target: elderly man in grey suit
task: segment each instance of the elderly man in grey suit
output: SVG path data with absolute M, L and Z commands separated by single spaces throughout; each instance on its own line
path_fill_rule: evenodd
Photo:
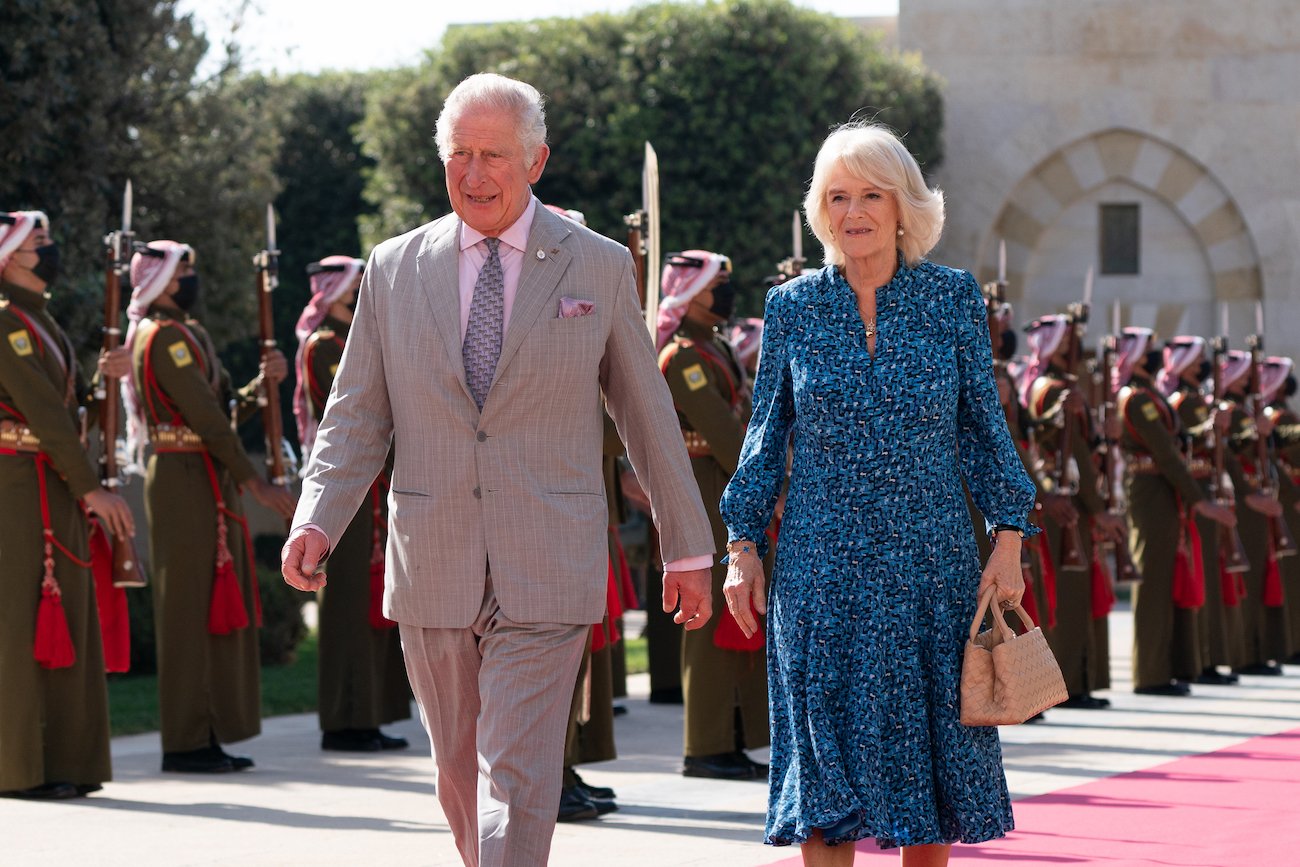
M 365 271 L 351 332 L 313 450 L 283 564 L 285 581 L 308 592 L 324 584 L 315 568 L 348 524 L 395 444 L 383 613 L 398 622 L 410 677 L 438 768 L 437 792 L 465 864 L 537 866 L 546 862 L 558 809 L 565 729 L 571 694 L 588 628 L 605 613 L 607 514 L 602 485 L 602 405 L 608 408 L 651 500 L 666 566 L 663 604 L 687 630 L 702 627 L 711 614 L 709 571 L 714 545 L 668 393 L 637 306 L 631 257 L 624 247 L 542 208 L 531 192 L 549 157 L 541 95 L 531 85 L 483 73 L 466 79 L 449 94 L 435 131 L 454 213 L 377 246 Z

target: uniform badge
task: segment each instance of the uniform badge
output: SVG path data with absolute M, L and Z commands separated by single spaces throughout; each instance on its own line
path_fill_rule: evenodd
M 1143 414 L 1148 421 L 1156 421 L 1159 417 L 1159 411 L 1157 407 L 1154 403 L 1147 403 L 1142 408 Z
M 186 367 L 193 362 L 193 358 L 186 343 L 182 340 L 168 345 L 168 352 L 177 368 Z
M 705 387 L 707 384 L 707 378 L 702 368 L 701 364 L 698 363 L 686 368 L 683 372 L 683 376 L 688 387 L 691 391 L 695 391 Z
M 9 334 L 8 339 L 15 353 L 19 356 L 27 356 L 33 354 L 33 347 L 30 335 L 25 329 L 20 329 Z

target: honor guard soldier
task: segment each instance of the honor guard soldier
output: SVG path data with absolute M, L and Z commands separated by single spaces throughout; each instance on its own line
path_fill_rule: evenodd
M 293 497 L 260 477 L 233 428 L 226 408 L 233 400 L 250 417 L 256 409 L 255 383 L 236 394 L 205 329 L 190 312 L 200 295 L 192 247 L 173 241 L 155 241 L 137 249 L 131 263 L 132 295 L 126 344 L 132 356 L 132 376 L 122 389 L 128 412 L 128 444 L 138 468 L 147 438 L 153 449 L 145 471 L 159 682 L 159 700 L 164 772 L 221 773 L 252 767 L 251 759 L 227 755 L 220 745 L 252 737 L 260 733 L 259 598 L 251 547 L 240 497 L 241 487 L 263 505 L 287 518 L 293 514 Z M 288 369 L 282 358 L 260 374 L 273 384 L 282 380 Z
M 1244 661 L 1236 670 L 1238 674 L 1275 676 L 1283 673 L 1279 663 L 1290 654 L 1280 575 L 1270 522 L 1283 516 L 1281 504 L 1262 490 L 1263 475 L 1267 468 L 1257 465 L 1257 437 L 1269 435 L 1268 431 L 1261 432 L 1246 405 L 1247 388 L 1251 377 L 1252 355 L 1247 351 L 1232 350 L 1227 353 L 1223 374 L 1223 389 L 1230 406 L 1231 418 L 1227 441 L 1236 459 L 1232 464 L 1239 532 L 1250 567 L 1244 574 L 1245 594 L 1241 602 L 1244 648 Z
M 396 624 L 383 616 L 382 605 L 389 469 L 377 478 L 355 517 L 329 554 L 329 584 L 318 592 L 319 613 L 318 712 L 323 750 L 368 752 L 408 748 L 408 740 L 383 733 L 379 726 L 410 718 L 411 695 Z M 303 455 L 309 455 L 348 337 L 357 292 L 365 263 L 362 259 L 335 254 L 308 266 L 312 295 L 294 328 L 299 341 L 293 408 Z
M 1195 513 L 1229 526 L 1235 521 L 1229 510 L 1211 501 L 1184 461 L 1179 417 L 1155 386 L 1154 375 L 1162 365 L 1163 353 L 1150 329 L 1129 327 L 1120 335 L 1114 385 L 1119 389 L 1119 412 L 1122 425 L 1121 443 L 1126 455 L 1130 553 L 1142 580 L 1133 590 L 1134 643 L 1133 664 L 1134 692 L 1141 694 L 1184 696 L 1191 694 L 1188 685 L 1203 669 L 1197 626 L 1198 613 L 1206 594 L 1199 528 L 1195 522 Z
M 0 213 L 0 515 L 0 681 L 0 796 L 42 800 L 75 798 L 100 789 L 111 777 L 105 664 L 91 571 L 86 509 L 97 513 L 116 535 L 130 536 L 134 530 L 130 509 L 120 497 L 103 489 L 78 435 L 78 409 L 89 396 L 78 370 L 75 346 L 46 309 L 49 287 L 58 278 L 58 248 L 50 240 L 48 218 L 37 210 Z M 127 373 L 127 355 L 101 357 L 100 371 L 117 376 Z
M 1276 448 L 1280 498 L 1292 539 L 1300 537 L 1300 417 L 1288 406 L 1288 399 L 1295 395 L 1297 382 L 1293 372 L 1293 360 L 1285 357 L 1271 357 L 1266 360 L 1261 377 L 1261 389 Z M 1300 557 L 1289 557 L 1282 560 L 1282 575 L 1291 653 L 1285 661 L 1290 664 L 1300 665 Z
M 725 549 L 728 534 L 719 513 L 718 502 L 737 465 L 750 410 L 750 393 L 745 375 L 728 342 L 716 329 L 732 316 L 736 288 L 730 283 L 731 264 L 729 258 L 709 251 L 691 250 L 669 256 L 663 272 L 658 327 L 659 360 L 675 404 L 682 432 L 719 551 Z M 716 563 L 712 569 L 715 619 L 705 627 L 682 637 L 682 680 L 685 711 L 684 776 L 730 779 L 765 779 L 768 766 L 753 761 L 744 751 L 769 744 L 766 665 L 762 631 L 747 640 L 725 605 L 722 589 L 727 567 Z
M 1226 432 L 1230 414 L 1213 412 L 1213 403 L 1205 388 L 1211 384 L 1212 365 L 1206 356 L 1207 342 L 1199 336 L 1187 335 L 1173 338 L 1165 345 L 1161 368 L 1156 378 L 1157 387 L 1178 416 L 1188 454 L 1187 463 L 1189 471 L 1207 498 L 1215 493 L 1214 439 Z M 1194 517 L 1200 539 L 1203 572 L 1205 580 L 1205 602 L 1199 612 L 1197 628 L 1201 649 L 1201 671 L 1194 681 L 1206 685 L 1232 685 L 1240 680 L 1230 669 L 1242 664 L 1244 651 L 1241 628 L 1241 611 L 1237 591 L 1237 576 L 1229 571 L 1225 551 L 1221 551 L 1220 539 L 1224 534 L 1221 526 L 1198 511 Z M 1220 665 L 1229 668 L 1227 673 L 1219 671 Z
M 1037 483 L 1051 494 L 1068 495 L 1075 511 L 1075 523 L 1062 522 L 1050 511 L 1044 510 L 1043 528 L 1050 554 L 1050 569 L 1055 579 L 1055 626 L 1044 630 L 1062 669 L 1070 697 L 1060 707 L 1083 709 L 1108 708 L 1110 701 L 1090 694 L 1110 687 L 1108 638 L 1109 580 L 1093 563 L 1097 553 L 1096 534 L 1106 534 L 1122 545 L 1125 531 L 1122 520 L 1109 514 L 1099 491 L 1098 474 L 1092 455 L 1089 407 L 1067 358 L 1066 349 L 1075 326 L 1068 316 L 1048 315 L 1025 327 L 1031 354 L 1021 380 L 1020 396 L 1033 428 L 1032 441 Z M 1060 442 L 1067 425 L 1070 430 L 1068 454 L 1061 455 Z

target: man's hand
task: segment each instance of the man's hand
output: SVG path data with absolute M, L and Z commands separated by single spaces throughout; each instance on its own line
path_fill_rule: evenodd
M 118 347 L 111 351 L 101 351 L 96 367 L 102 376 L 117 379 L 123 379 L 130 375 L 132 362 L 131 355 L 125 347 Z
M 664 612 L 669 613 L 679 609 L 672 620 L 687 630 L 699 629 L 707 623 L 712 613 L 711 570 L 706 568 L 686 571 L 665 571 L 663 577 L 663 590 L 662 603 Z
M 1072 502 L 1070 497 L 1058 494 L 1045 494 L 1040 499 L 1045 515 L 1063 527 L 1072 527 L 1076 525 L 1078 520 L 1078 513 Z
M 1127 524 L 1123 518 L 1106 512 L 1102 512 L 1093 516 L 1095 529 L 1105 538 L 1117 545 L 1127 545 L 1128 535 L 1128 529 Z
M 268 356 L 266 361 L 260 365 L 260 370 L 271 385 L 277 385 L 286 379 L 288 372 L 288 366 L 285 356 L 276 348 Z
M 753 553 L 742 555 L 730 554 L 727 576 L 723 588 L 726 605 L 747 639 L 751 637 L 760 629 L 754 612 L 766 614 L 766 597 L 765 576 L 762 561 Z
M 1194 511 L 1212 521 L 1227 527 L 1235 527 L 1237 520 L 1234 510 L 1207 499 L 1200 501 L 1193 507 Z
M 256 478 L 247 484 L 249 492 L 259 504 L 278 514 L 287 520 L 292 520 L 296 507 L 296 499 L 293 494 L 284 488 L 270 483 L 262 478 Z
M 328 539 L 317 528 L 301 527 L 292 532 L 282 549 L 282 575 L 286 583 L 302 591 L 313 592 L 326 585 L 326 574 L 316 572 L 317 567 L 328 552 Z
M 1279 517 L 1283 514 L 1282 506 L 1276 498 L 1259 493 L 1247 494 L 1245 500 L 1246 505 L 1253 510 L 1271 519 Z
M 84 495 L 83 499 L 86 507 L 102 519 L 108 530 L 115 536 L 126 539 L 132 538 L 134 534 L 134 524 L 132 512 L 124 499 L 118 495 L 102 488 L 97 488 Z

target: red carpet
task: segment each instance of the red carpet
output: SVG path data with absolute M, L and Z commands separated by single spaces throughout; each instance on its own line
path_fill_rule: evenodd
M 1144 770 L 1013 802 L 1017 829 L 1006 838 L 974 846 L 954 846 L 950 864 L 956 867 L 1002 863 L 1016 865 L 1103 865 L 1107 867 L 1295 867 L 1300 864 L 1300 728 L 1282 734 L 1256 738 L 1216 752 L 1188 757 Z M 871 840 L 860 843 L 854 865 L 899 864 L 898 850 L 880 851 Z M 775 861 L 772 867 L 794 867 L 802 862 L 796 857 Z

